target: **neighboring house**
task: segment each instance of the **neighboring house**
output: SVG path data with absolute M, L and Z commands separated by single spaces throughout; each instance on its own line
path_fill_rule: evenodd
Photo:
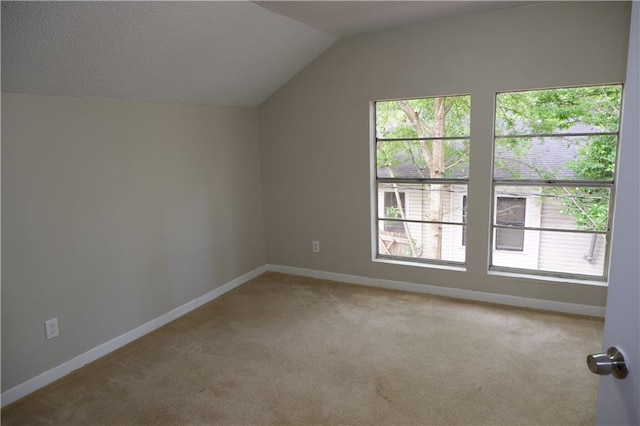
M 563 212 L 562 200 L 541 196 L 540 188 L 521 186 L 499 186 L 494 202 L 495 218 L 497 224 L 513 226 L 517 229 L 496 229 L 493 238 L 492 265 L 536 270 L 555 271 L 593 275 L 602 274 L 605 257 L 605 237 L 599 235 L 517 230 L 519 226 L 542 228 L 577 229 L 573 217 Z M 533 141 L 528 154 L 518 158 L 506 153 L 498 156 L 507 164 L 503 169 L 496 167 L 495 179 L 507 179 L 512 176 L 525 179 L 539 179 L 542 174 L 560 179 L 572 179 L 573 174 L 566 164 L 577 157 L 578 145 L 564 143 L 561 149 L 555 149 L 561 141 L 556 139 L 543 142 Z M 399 218 L 398 197 L 407 220 L 427 220 L 429 185 L 397 184 L 397 196 L 390 184 L 378 188 L 378 217 L 394 215 Z M 379 225 L 380 254 L 410 257 L 409 236 L 413 239 L 415 257 L 424 257 L 425 248 L 432 233 L 426 229 L 427 225 L 417 223 L 385 222 Z M 465 185 L 441 185 L 443 196 L 443 222 L 466 222 L 467 193 Z M 465 262 L 466 240 L 465 225 L 442 225 L 442 237 L 441 260 Z M 403 162 L 396 167 L 379 169 L 379 177 L 402 177 L 428 176 L 427 171 L 418 169 L 409 162 Z M 466 177 L 463 170 L 457 177 Z

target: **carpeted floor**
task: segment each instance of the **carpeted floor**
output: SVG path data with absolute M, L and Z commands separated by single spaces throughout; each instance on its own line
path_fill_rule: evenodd
M 61 425 L 169 425 L 348 424 L 519 425 L 534 424 L 557 425 L 594 424 L 597 377 L 589 372 L 584 361 L 586 354 L 600 347 L 603 324 L 601 320 L 361 287 L 268 272 L 220 298 L 2 410 L 2 425 L 54 424 Z

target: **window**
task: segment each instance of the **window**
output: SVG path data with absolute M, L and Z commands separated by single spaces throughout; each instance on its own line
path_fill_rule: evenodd
M 610 213 L 615 191 L 615 169 L 618 143 L 622 85 L 613 85 L 501 93 L 496 95 L 493 180 L 494 211 L 492 217 L 492 244 L 490 269 L 564 277 L 606 280 L 608 264 L 611 221 Z
M 508 226 L 516 228 L 523 228 L 525 223 L 526 198 L 502 197 L 498 197 L 496 211 L 496 224 Z M 524 229 L 518 229 L 496 228 L 495 248 L 498 250 L 504 250 L 523 251 L 524 243 Z
M 467 193 L 469 156 L 470 110 L 470 96 L 450 96 L 407 100 L 381 101 L 375 103 L 375 178 L 373 183 L 376 194 L 376 215 L 373 219 L 376 247 L 376 258 L 408 260 L 416 262 L 463 264 L 465 260 L 465 251 L 460 249 L 459 238 L 466 222 L 466 215 L 461 214 L 462 205 L 451 208 L 462 195 Z

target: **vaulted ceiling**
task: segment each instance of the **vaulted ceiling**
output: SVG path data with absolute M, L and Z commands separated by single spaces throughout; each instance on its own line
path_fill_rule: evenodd
M 2 1 L 2 91 L 12 92 L 217 105 L 257 106 L 336 41 L 352 35 L 451 16 L 534 3 L 496 1 L 444 2 L 363 1 L 345 2 L 320 1 L 294 2 L 271 1 L 165 2 L 10 2 Z

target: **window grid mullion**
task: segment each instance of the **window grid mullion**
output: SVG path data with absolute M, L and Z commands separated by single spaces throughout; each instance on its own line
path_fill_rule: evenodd
M 379 217 L 378 215 L 377 220 L 381 221 L 392 222 L 408 223 L 425 224 L 440 224 L 447 225 L 464 226 L 468 225 L 464 222 L 459 222 L 441 221 L 419 220 L 405 219 L 397 218 L 393 218 Z
M 572 229 L 560 228 L 538 227 L 534 227 L 513 225 L 505 225 L 494 223 L 493 222 L 492 227 L 496 229 L 504 229 L 519 230 L 530 231 L 553 232 L 571 233 L 582 234 L 587 234 L 608 235 L 609 231 L 587 230 Z
M 381 142 L 391 142 L 414 141 L 426 141 L 441 140 L 445 141 L 452 140 L 470 140 L 469 134 L 464 136 L 452 136 L 430 137 L 416 137 L 394 138 L 382 138 L 376 137 L 376 143 Z
M 403 183 L 408 184 L 429 185 L 427 184 L 444 185 L 450 184 L 455 185 L 468 185 L 468 179 L 454 179 L 444 178 L 440 179 L 434 178 L 384 178 L 376 177 L 377 183 L 382 183 L 399 184 Z
M 528 186 L 551 187 L 596 187 L 613 188 L 615 185 L 614 180 L 523 180 L 503 180 L 493 179 L 494 186 Z
M 503 135 L 495 135 L 494 138 L 497 139 L 520 139 L 543 138 L 556 138 L 571 137 L 594 136 L 619 136 L 619 131 L 614 132 L 586 132 L 564 133 L 555 133 L 547 134 L 543 133 L 537 134 L 525 134 Z

